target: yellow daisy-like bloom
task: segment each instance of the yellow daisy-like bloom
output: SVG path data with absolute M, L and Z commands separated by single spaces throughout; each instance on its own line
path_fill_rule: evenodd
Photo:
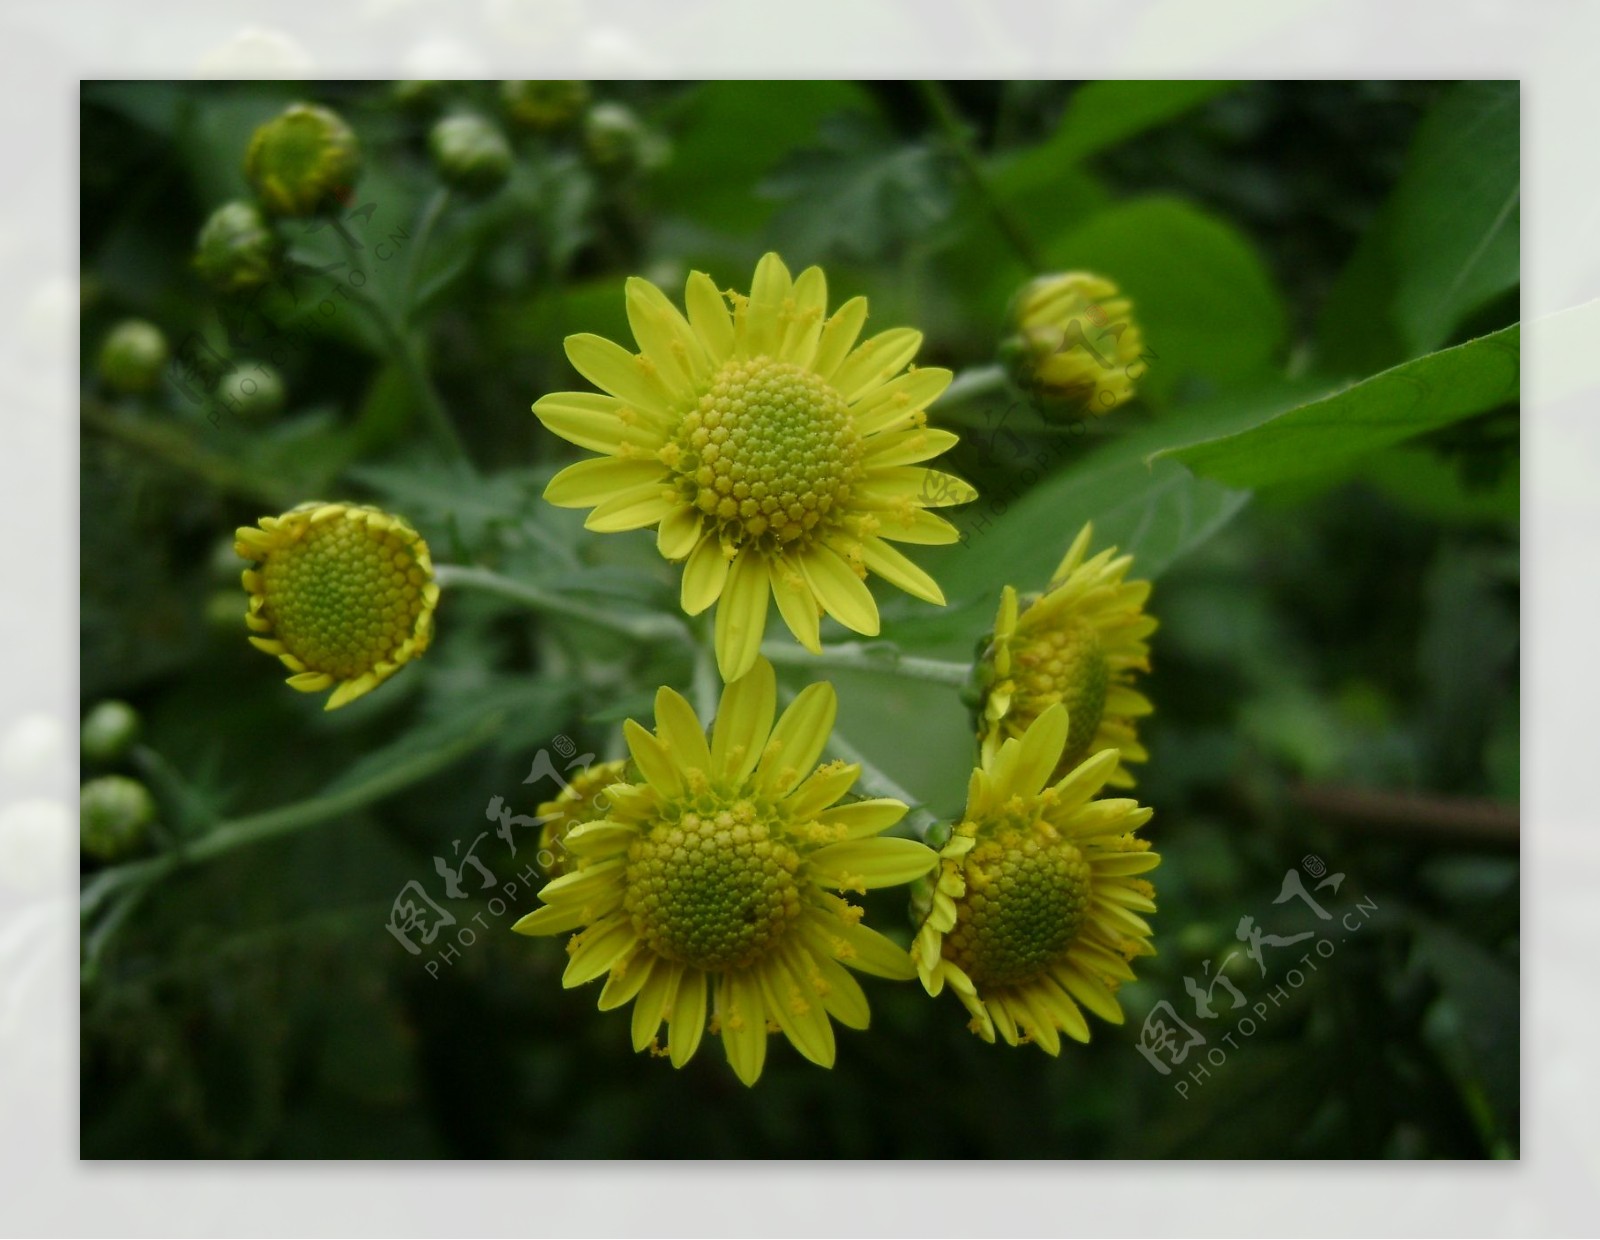
M 632 1036 L 635 1050 L 656 1048 L 659 1026 L 668 1022 L 667 1055 L 680 1068 L 695 1052 L 707 1027 L 708 1000 L 730 1064 L 742 1082 L 753 1085 L 762 1071 L 769 1032 L 781 1031 L 806 1059 L 830 1068 L 836 1052 L 830 1017 L 855 1030 L 868 1026 L 868 1002 L 848 969 L 903 981 L 915 976 L 907 951 L 860 923 L 863 910 L 835 893 L 910 883 L 932 869 L 936 855 L 919 841 L 878 836 L 905 815 L 906 805 L 888 798 L 839 804 L 859 775 L 859 766 L 818 762 L 834 720 L 837 700 L 831 684 L 816 683 L 800 693 L 774 725 L 777 686 L 770 663 L 760 658 L 749 673 L 726 687 L 709 739 L 690 704 L 668 687 L 657 693 L 655 733 L 629 719 L 624 730 L 642 782 L 613 784 L 604 791 L 612 805 L 605 817 L 570 828 L 564 840 L 578 867 L 543 887 L 544 906 L 517 922 L 517 932 L 547 936 L 573 930 L 563 984 L 570 988 L 606 975 L 598 1006 L 605 1011 L 633 1001 Z
M 856 344 L 867 314 L 866 299 L 853 297 L 828 318 L 825 274 L 815 266 L 793 279 L 776 253 L 758 263 L 750 295 L 719 293 L 709 277 L 696 271 L 686 281 L 687 318 L 653 284 L 636 277 L 626 283 L 626 308 L 640 354 L 593 334 L 568 337 L 566 353 L 578 371 L 606 393 L 555 393 L 538 400 L 533 410 L 547 428 L 575 444 L 605 454 L 566 468 L 550 482 L 544 497 L 557 506 L 592 508 L 585 527 L 605 533 L 658 526 L 657 547 L 669 561 L 685 561 L 681 595 L 684 612 L 695 616 L 717 602 L 715 645 L 723 680 L 736 680 L 754 664 L 765 627 L 769 595 L 799 642 L 817 652 L 822 610 L 860 634 L 878 633 L 878 608 L 863 579 L 870 570 L 919 598 L 943 605 L 940 587 L 889 542 L 939 544 L 957 541 L 957 529 L 926 509 L 971 500 L 976 494 L 966 482 L 921 466 L 956 443 L 954 433 L 926 427 L 926 407 L 947 388 L 952 374 L 940 368 L 905 369 L 922 342 L 919 331 L 896 327 Z
M 311 502 L 236 531 L 235 552 L 253 564 L 241 576 L 250 600 L 246 617 L 254 646 L 277 657 L 292 673 L 286 683 L 304 693 L 333 689 L 324 709 L 334 710 L 365 694 L 428 648 L 439 593 L 427 544 L 404 519 L 361 504 Z
M 1022 386 L 1047 398 L 1069 402 L 1098 417 L 1131 400 L 1144 369 L 1142 332 L 1132 317 L 1132 302 L 1107 278 L 1089 272 L 1070 272 L 1039 277 L 1025 285 L 1014 300 L 1011 316 L 1015 334 L 1006 346 L 1015 378 Z
M 1129 788 L 1135 784 L 1124 763 L 1146 761 L 1149 755 L 1137 739 L 1137 720 L 1154 710 L 1148 699 L 1132 687 L 1135 672 L 1149 672 L 1148 638 L 1158 623 L 1143 611 L 1151 589 L 1148 580 L 1124 581 L 1133 559 L 1109 548 L 1086 560 L 1093 525 L 1084 525 L 1042 594 L 1020 601 L 1014 586 L 1004 586 L 993 635 L 980 663 L 983 688 L 979 726 L 983 757 L 991 761 L 1003 740 L 1021 735 L 1045 710 L 1059 702 L 1068 708 L 1071 725 L 1056 777 L 1062 776 L 1091 754 L 1110 747 L 1120 751 L 1120 761 L 1107 781 L 1114 787 Z
M 1129 961 L 1151 953 L 1149 924 L 1139 914 L 1155 911 L 1151 884 L 1135 876 L 1157 867 L 1160 857 L 1132 832 L 1149 820 L 1152 811 L 1131 799 L 1094 799 L 1117 762 L 1115 751 L 1105 749 L 1051 785 L 1069 730 L 1068 712 L 1058 704 L 1042 714 L 1021 737 L 1007 740 L 973 772 L 965 812 L 943 848 L 927 912 L 912 949 L 919 975 L 930 995 L 938 995 L 947 983 L 971 1014 L 973 1032 L 993 1043 L 997 1030 L 1010 1046 L 1029 1039 L 1054 1056 L 1060 1051 L 1060 1034 L 1085 1042 L 1090 1034 L 1082 1007 L 1117 1025 L 1124 1019 L 1114 991 L 1133 976 Z
M 538 861 L 549 878 L 559 877 L 573 868 L 572 859 L 566 847 L 566 837 L 574 827 L 604 817 L 611 804 L 604 790 L 623 779 L 627 766 L 626 758 L 595 764 L 580 773 L 552 800 L 539 804 L 536 815 L 541 821 Z

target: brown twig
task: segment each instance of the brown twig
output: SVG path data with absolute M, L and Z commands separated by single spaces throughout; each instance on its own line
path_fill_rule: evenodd
M 1335 827 L 1423 843 L 1484 844 L 1515 849 L 1520 845 L 1520 811 L 1517 806 L 1481 799 L 1434 796 L 1336 785 L 1298 784 L 1289 791 L 1295 806 L 1313 813 Z

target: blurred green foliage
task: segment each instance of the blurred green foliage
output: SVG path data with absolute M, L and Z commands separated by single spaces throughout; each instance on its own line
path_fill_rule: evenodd
M 1518 94 L 1513 83 L 958 83 L 597 83 L 569 95 L 635 144 L 628 159 L 599 158 L 581 123 L 533 129 L 510 118 L 498 84 L 84 84 L 82 100 L 82 693 L 85 712 L 114 695 L 140 712 L 139 741 L 84 768 L 139 779 L 157 802 L 143 885 L 85 859 L 81 1147 L 86 1157 L 1506 1157 L 1519 1149 Z M 629 1052 L 626 1023 L 560 983 L 560 947 L 515 937 L 477 884 L 451 908 L 475 941 L 434 973 L 386 931 L 394 897 L 413 879 L 440 899 L 435 863 L 473 841 L 502 883 L 527 866 L 492 835 L 491 797 L 527 816 L 552 788 L 523 783 L 541 749 L 614 756 L 620 719 L 648 713 L 656 684 L 688 685 L 685 656 L 484 592 L 447 591 L 434 650 L 375 694 L 327 716 L 245 643 L 231 529 L 311 497 L 370 501 L 407 515 L 443 562 L 481 564 L 552 595 L 629 614 L 673 609 L 677 582 L 645 535 L 595 539 L 538 493 L 571 454 L 527 412 L 540 393 L 580 386 L 560 347 L 573 330 L 627 338 L 621 283 L 640 273 L 677 292 L 691 268 L 738 287 L 764 249 L 827 267 L 833 298 L 868 293 L 875 327 L 911 323 L 928 333 L 920 362 L 986 373 L 1013 290 L 1039 271 L 1087 267 L 1132 296 L 1152 360 L 1137 403 L 1092 426 L 1049 417 L 991 382 L 934 406 L 933 421 L 964 431 L 952 463 L 983 495 L 957 518 L 969 542 L 917 555 L 947 590 L 948 609 L 883 596 L 884 635 L 921 656 L 968 659 L 1006 582 L 1037 589 L 1084 519 L 1155 581 L 1154 701 L 1138 795 L 1155 809 L 1158 955 L 1122 993 L 1129 1020 L 1055 1059 L 978 1042 L 953 999 L 870 982 L 874 1029 L 841 1036 L 838 1067 L 813 1069 L 777 1040 L 757 1089 L 739 1086 L 711 1044 L 683 1071 Z M 213 293 L 191 266 L 197 232 L 223 203 L 248 196 L 243 157 L 255 128 L 298 100 L 334 108 L 360 138 L 364 172 L 337 215 L 279 224 L 292 274 L 254 302 Z M 974 749 L 964 710 L 948 687 L 840 671 L 840 732 L 942 816 L 958 811 Z M 1224 964 L 1241 917 L 1282 935 L 1320 928 L 1313 914 L 1274 904 L 1288 871 L 1315 869 L 1345 876 L 1315 897 L 1358 924 L 1293 985 L 1290 951 Z M 471 113 L 501 128 L 514 154 L 504 187 L 479 197 L 442 196 L 427 137 L 441 116 Z M 97 365 L 107 334 L 130 317 L 158 325 L 175 359 L 154 393 L 106 382 Z M 1137 1051 L 1141 1022 L 1163 1000 L 1209 1038 L 1181 1070 L 1164 1077 Z M 1199 1019 L 1184 984 L 1217 968 L 1262 1019 L 1248 1036 L 1218 985 L 1214 1020 Z M 224 398 L 260 365 L 282 386 L 283 404 L 239 416 Z M 430 375 L 472 462 L 452 461 L 430 426 L 421 374 Z M 877 924 L 905 926 L 902 895 L 872 901 Z

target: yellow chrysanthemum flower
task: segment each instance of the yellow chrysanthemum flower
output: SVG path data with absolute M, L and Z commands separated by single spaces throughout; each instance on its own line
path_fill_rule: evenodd
M 335 710 L 369 691 L 428 648 L 439 593 L 427 544 L 404 519 L 361 504 L 311 502 L 236 531 L 235 552 L 253 564 L 241 576 L 250 600 L 246 617 L 254 646 L 277 657 L 293 673 L 286 683 L 306 693 L 334 689 L 324 709 Z
M 1148 754 L 1137 738 L 1137 720 L 1153 711 L 1150 701 L 1132 687 L 1134 672 L 1149 672 L 1148 638 L 1158 623 L 1143 611 L 1151 589 L 1148 580 L 1123 581 L 1133 559 L 1109 548 L 1086 560 L 1093 525 L 1084 525 L 1041 596 L 1030 596 L 1023 607 L 1013 586 L 1004 586 L 993 635 L 980 661 L 982 692 L 979 720 L 980 740 L 985 760 L 992 759 L 1002 741 L 1022 734 L 1046 709 L 1059 702 L 1068 708 L 1071 726 L 1056 777 L 1062 776 L 1091 754 L 1110 747 L 1120 751 L 1121 760 L 1107 781 L 1115 788 L 1135 785 L 1124 763 L 1147 761 Z
M 1022 288 L 1014 300 L 1010 315 L 1014 333 L 1004 347 L 1017 383 L 1045 398 L 1069 403 L 1092 415 L 1103 416 L 1132 398 L 1144 369 L 1142 332 L 1132 316 L 1132 304 L 1109 279 L 1089 272 L 1069 272 L 1037 277 Z
M 573 869 L 565 838 L 575 826 L 603 818 L 611 806 L 604 790 L 623 779 L 627 766 L 626 758 L 589 766 L 570 781 L 555 798 L 537 806 L 537 816 L 541 821 L 538 861 L 549 878 L 559 877 Z
M 919 841 L 877 837 L 906 813 L 906 805 L 888 798 L 839 804 L 859 775 L 859 766 L 818 762 L 836 715 L 833 686 L 819 682 L 800 693 L 774 725 L 777 687 L 771 664 L 759 658 L 750 672 L 725 688 L 709 741 L 692 707 L 671 688 L 657 692 L 655 733 L 629 719 L 624 732 L 643 782 L 613 784 L 604 791 L 612 806 L 604 818 L 570 828 L 564 840 L 579 867 L 543 887 L 544 906 L 516 923 L 519 933 L 547 936 L 583 928 L 569 940 L 564 985 L 573 987 L 607 975 L 598 1006 L 605 1011 L 633 1001 L 632 1036 L 635 1049 L 655 1048 L 661 1021 L 668 1022 L 667 1055 L 680 1067 L 694 1055 L 707 1026 L 707 998 L 732 1068 L 747 1086 L 761 1075 L 769 1032 L 782 1031 L 805 1058 L 828 1068 L 836 1056 L 830 1016 L 852 1029 L 868 1026 L 866 997 L 848 969 L 899 980 L 915 976 L 907 952 L 860 922 L 862 910 L 835 893 L 910 883 L 932 869 L 936 855 Z
M 565 350 L 576 369 L 605 393 L 555 393 L 539 399 L 533 411 L 556 435 L 605 455 L 569 466 L 550 482 L 544 497 L 560 507 L 593 507 L 585 527 L 606 533 L 658 526 L 657 547 L 669 561 L 684 561 L 681 606 L 692 616 L 718 602 L 714 641 L 723 680 L 736 680 L 753 666 L 764 631 L 770 593 L 797 640 L 817 652 L 821 611 L 866 636 L 879 632 L 879 610 L 863 579 L 870 570 L 919 598 L 942 605 L 945 599 L 934 580 L 889 543 L 954 543 L 957 529 L 926 509 L 969 501 L 976 493 L 964 481 L 921 466 L 956 443 L 955 434 L 926 427 L 926 407 L 949 386 L 951 372 L 934 367 L 903 371 L 921 344 L 919 331 L 894 328 L 855 344 L 867 315 L 866 299 L 856 296 L 827 318 L 825 274 L 814 266 L 794 280 L 776 253 L 758 263 L 750 295 L 721 294 L 703 272 L 687 278 L 685 318 L 656 286 L 636 277 L 626 283 L 626 308 L 640 354 L 593 334 L 568 337 Z
M 1058 704 L 1048 709 L 1018 738 L 1008 739 L 973 772 L 965 812 L 940 853 L 940 866 L 913 950 L 919 975 L 930 995 L 938 995 L 947 983 L 971 1014 L 973 1031 L 992 1043 L 997 1030 L 1010 1046 L 1031 1039 L 1053 1056 L 1060 1051 L 1060 1032 L 1081 1042 L 1090 1038 L 1082 1007 L 1117 1025 L 1124 1017 L 1113 991 L 1132 977 L 1131 958 L 1151 953 L 1149 925 L 1139 914 L 1155 911 L 1152 886 L 1135 876 L 1158 866 L 1160 857 L 1131 833 L 1150 819 L 1151 811 L 1131 799 L 1096 799 L 1118 759 L 1114 750 L 1103 750 L 1051 785 L 1069 734 L 1068 712 Z

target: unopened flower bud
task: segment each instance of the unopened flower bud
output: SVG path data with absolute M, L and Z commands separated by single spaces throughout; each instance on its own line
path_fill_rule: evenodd
M 121 860 L 140 851 L 147 841 L 149 828 L 156 818 L 156 808 L 153 798 L 142 783 L 122 776 L 112 775 L 93 779 L 82 786 L 80 794 L 80 842 L 84 853 L 101 861 L 110 862 Z
M 441 177 L 448 185 L 472 195 L 488 195 L 504 185 L 512 164 L 512 153 L 509 143 L 497 127 L 480 117 L 469 115 L 446 117 L 435 124 L 429 136 L 429 148 Z
M 245 173 L 268 210 L 278 215 L 310 216 L 345 198 L 359 174 L 362 156 L 355 134 L 341 117 L 325 107 L 298 103 L 254 131 L 246 156 Z
M 1038 277 L 1022 288 L 1014 299 L 1009 316 L 1013 332 L 1000 349 L 1017 383 L 1045 400 L 1069 404 L 1090 415 L 1102 415 L 1131 399 L 1143 369 L 1140 359 L 1143 348 L 1142 333 L 1132 317 L 1132 304 L 1109 279 L 1085 271 Z
M 584 119 L 583 140 L 586 154 L 596 168 L 614 174 L 626 174 L 656 166 L 665 160 L 665 147 L 661 140 L 649 131 L 630 108 L 617 102 L 603 102 L 590 108 Z
M 510 117 L 519 124 L 538 131 L 549 131 L 563 128 L 576 120 L 588 102 L 589 94 L 587 83 L 582 81 L 504 81 L 501 88 L 503 101 Z
M 264 364 L 241 362 L 220 381 L 216 399 L 220 407 L 226 412 L 249 421 L 262 421 L 270 418 L 282 410 L 285 402 L 285 388 L 281 377 L 276 370 Z
M 154 390 L 169 359 L 169 348 L 165 337 L 159 328 L 145 320 L 127 319 L 118 324 L 107 334 L 98 358 L 98 373 L 110 388 L 122 393 L 142 393 Z
M 241 199 L 225 204 L 211 215 L 200 231 L 193 263 L 196 270 L 210 285 L 225 293 L 241 292 L 264 285 L 273 278 L 281 248 L 280 241 L 256 205 Z
M 118 761 L 137 740 L 142 725 L 139 715 L 128 703 L 117 700 L 106 700 L 97 704 L 82 721 L 80 736 L 80 747 L 83 758 L 94 763 L 107 764 Z

